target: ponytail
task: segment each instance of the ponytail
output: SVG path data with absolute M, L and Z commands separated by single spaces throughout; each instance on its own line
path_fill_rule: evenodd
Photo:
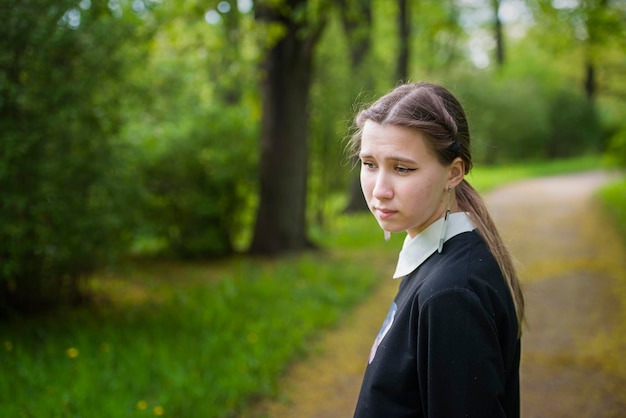
M 500 268 L 511 293 L 513 300 L 518 321 L 518 336 L 521 336 L 524 319 L 524 299 L 520 284 L 514 267 L 512 258 L 501 237 L 491 217 L 483 200 L 473 187 L 464 179 L 456 188 L 456 198 L 460 209 L 468 213 L 477 228 L 477 230 L 486 243 L 490 251 L 495 258 Z

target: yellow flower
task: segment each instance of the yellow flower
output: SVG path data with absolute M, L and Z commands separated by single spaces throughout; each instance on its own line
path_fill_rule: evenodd
M 67 349 L 66 352 L 67 357 L 73 359 L 78 357 L 79 353 L 78 349 L 74 348 L 75 347 L 71 347 Z
M 11 341 L 4 341 L 4 346 L 6 351 L 12 351 L 13 346 Z
M 164 411 L 164 409 L 160 406 L 155 406 L 153 409 L 154 415 L 159 416 L 163 415 Z
M 147 409 L 147 402 L 145 400 L 141 400 L 137 402 L 137 408 L 141 410 L 143 410 Z

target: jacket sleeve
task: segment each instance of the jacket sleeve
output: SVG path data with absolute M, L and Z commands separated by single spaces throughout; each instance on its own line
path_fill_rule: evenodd
M 417 338 L 417 363 L 421 396 L 424 401 L 424 415 L 433 418 L 473 417 L 478 418 L 505 417 L 501 403 L 504 397 L 505 385 L 504 363 L 501 352 L 496 327 L 492 313 L 486 311 L 478 296 L 470 290 L 459 288 L 434 295 L 422 305 L 418 321 Z

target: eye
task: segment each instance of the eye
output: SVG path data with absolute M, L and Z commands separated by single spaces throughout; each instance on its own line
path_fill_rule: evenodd
M 375 163 L 367 161 L 362 161 L 362 166 L 367 169 L 372 170 L 376 168 L 376 167 Z
M 417 170 L 414 168 L 409 168 L 402 166 L 396 166 L 394 170 L 400 174 L 407 174 L 411 172 Z

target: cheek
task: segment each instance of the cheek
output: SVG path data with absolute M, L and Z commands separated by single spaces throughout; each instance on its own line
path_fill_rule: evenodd
M 367 197 L 371 196 L 373 188 L 373 183 L 371 174 L 367 173 L 366 171 L 362 170 L 360 173 L 360 181 L 362 190 L 364 195 Z
M 424 196 L 427 200 L 428 201 L 432 202 L 434 199 L 434 186 L 432 183 L 428 183 L 425 187 L 423 193 Z
M 427 210 L 428 207 L 436 205 L 435 189 L 435 185 L 429 182 L 418 182 L 408 185 L 404 190 L 404 194 L 414 207 L 421 210 Z
M 445 183 L 437 178 L 433 178 L 427 185 L 424 190 L 424 200 L 428 202 L 427 207 L 428 205 L 429 210 L 437 210 L 441 206 L 444 195 Z

